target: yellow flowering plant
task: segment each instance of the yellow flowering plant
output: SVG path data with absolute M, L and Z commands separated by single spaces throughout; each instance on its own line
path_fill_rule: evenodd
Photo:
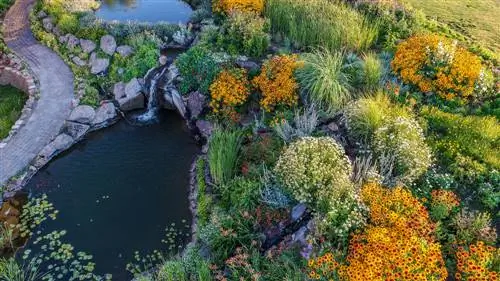
M 461 99 L 467 99 L 472 97 L 476 83 L 480 77 L 482 70 L 481 60 L 476 56 L 457 44 L 457 42 L 435 34 L 428 34 L 426 35 L 416 35 L 399 44 L 393 60 L 391 64 L 393 71 L 400 75 L 404 82 L 414 85 L 423 93 L 435 93 L 440 97 L 447 100 L 452 100 L 457 97 Z
M 260 90 L 262 97 L 260 104 L 263 107 L 265 111 L 270 112 L 277 106 L 293 106 L 297 104 L 299 97 L 297 93 L 299 86 L 294 77 L 293 74 L 296 69 L 302 65 L 302 63 L 298 61 L 297 55 L 280 55 L 272 58 L 263 64 L 260 75 L 254 78 L 252 82 L 255 87 Z
M 246 71 L 243 69 L 236 68 L 236 69 L 225 70 L 221 71 L 209 88 L 211 100 L 209 106 L 216 115 L 220 115 L 234 120 L 238 117 L 235 108 L 245 103 L 250 93 L 249 88 L 249 83 Z
M 493 246 L 487 246 L 481 241 L 478 242 L 467 247 L 459 247 L 456 253 L 457 271 L 455 274 L 455 279 L 459 281 L 462 280 L 478 280 L 495 281 L 499 280 L 499 274 L 495 270 L 494 265 L 500 261 L 500 250 Z

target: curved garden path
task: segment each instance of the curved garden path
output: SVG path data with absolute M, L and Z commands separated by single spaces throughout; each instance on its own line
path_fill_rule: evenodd
M 5 16 L 4 25 L 4 34 L 8 47 L 15 53 L 26 61 L 39 82 L 40 90 L 40 96 L 29 118 L 24 125 L 8 142 L 6 146 L 0 149 L 0 186 L 27 166 L 37 155 L 59 132 L 70 112 L 73 96 L 73 84 L 74 78 L 70 69 L 57 54 L 36 41 L 30 29 L 29 12 L 35 0 L 17 0 Z

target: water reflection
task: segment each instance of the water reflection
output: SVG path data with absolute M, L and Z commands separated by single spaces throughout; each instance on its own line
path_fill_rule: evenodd
M 111 7 L 118 5 L 128 7 L 136 7 L 137 5 L 137 1 L 135 0 L 103 0 L 101 5 L 105 5 Z
M 192 11 L 188 4 L 180 0 L 103 0 L 100 8 L 96 11 L 96 15 L 105 20 L 131 21 L 151 22 L 153 23 L 163 21 L 174 23 L 183 23 L 187 22 Z

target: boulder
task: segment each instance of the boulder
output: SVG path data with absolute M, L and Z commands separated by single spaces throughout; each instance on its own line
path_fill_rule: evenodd
M 307 208 L 306 204 L 300 203 L 299 204 L 293 207 L 291 211 L 291 219 L 292 223 L 297 221 L 303 217 L 306 212 Z
M 76 48 L 79 44 L 80 40 L 75 36 L 72 34 L 68 34 L 67 37 L 67 43 L 68 48 L 72 49 Z
M 133 96 L 137 94 L 138 92 L 142 92 L 142 86 L 137 78 L 133 78 L 126 84 L 125 89 L 125 95 L 128 96 Z
M 38 168 L 43 167 L 53 157 L 58 154 L 58 153 L 67 149 L 75 142 L 72 137 L 64 133 L 62 133 L 56 137 L 53 141 L 44 147 L 39 154 L 34 164 L 35 167 Z
M 80 39 L 80 44 L 82 48 L 82 50 L 86 53 L 91 53 L 96 49 L 96 45 L 93 41 L 84 39 Z
M 60 36 L 64 35 L 60 28 L 58 27 L 60 26 L 55 26 L 52 31 L 53 34 L 58 37 L 59 36 Z
M 109 66 L 109 59 L 107 58 L 96 58 L 90 60 L 91 72 L 93 74 L 98 74 L 105 73 L 107 70 Z
M 133 78 L 130 82 L 125 85 L 124 91 L 125 95 L 118 99 L 117 100 L 119 104 L 121 110 L 126 111 L 144 108 L 145 104 L 145 98 L 142 92 L 142 87 L 137 78 Z M 121 89 L 117 88 L 117 95 L 119 95 Z M 119 87 L 121 86 L 116 86 Z
M 97 110 L 95 116 L 95 117 L 91 124 L 93 129 L 95 129 L 103 127 L 107 125 L 117 119 L 117 115 L 116 108 L 114 104 L 110 102 L 106 102 L 108 103 L 103 103 Z
M 133 48 L 127 45 L 123 45 L 116 48 L 116 52 L 121 56 L 125 58 L 133 54 Z
M 103 52 L 111 56 L 112 55 L 113 55 L 115 51 L 117 46 L 116 41 L 114 37 L 110 35 L 106 35 L 102 37 L 101 38 L 100 43 L 100 47 Z
M 90 106 L 86 105 L 79 105 L 72 111 L 68 119 L 67 120 L 69 121 L 86 124 L 90 124 L 94 118 L 95 117 L 95 113 L 94 109 Z
M 87 65 L 87 62 L 79 57 L 77 56 L 76 56 L 72 58 L 73 63 L 74 63 L 78 66 L 82 67 Z
M 183 118 L 186 116 L 186 108 L 179 92 L 174 88 L 168 88 L 164 96 L 166 101 L 174 108 L 176 109 Z
M 125 83 L 121 82 L 117 83 L 116 83 L 113 88 L 113 93 L 115 100 L 118 100 L 122 98 L 126 97 L 125 90 Z
M 48 32 L 52 32 L 53 27 L 54 29 L 53 19 L 49 17 L 47 17 L 42 20 L 42 22 L 43 28 Z
M 63 35 L 64 36 L 59 36 L 58 39 L 61 44 L 65 44 L 66 43 L 68 39 L 67 40 L 67 36 Z
M 168 61 L 168 57 L 164 55 L 161 55 L 159 58 L 159 64 L 163 66 L 164 65 L 166 65 Z
M 173 82 L 174 80 L 180 76 L 180 73 L 178 69 L 175 64 L 172 63 L 168 68 L 168 71 L 166 75 L 167 84 L 169 84 Z
M 43 11 L 41 11 L 37 13 L 37 17 L 38 19 L 42 19 L 48 16 L 45 11 L 41 10 Z
M 327 125 L 327 129 L 332 132 L 338 132 L 339 130 L 339 128 L 337 124 L 338 123 L 332 122 Z
M 200 133 L 205 139 L 209 139 L 212 133 L 213 129 L 213 125 L 211 122 L 204 120 L 197 120 L 196 122 L 196 126 L 198 129 Z
M 193 119 L 197 119 L 200 114 L 201 114 L 203 110 L 207 105 L 207 100 L 206 96 L 196 91 L 197 92 L 193 92 L 188 96 L 187 101 L 187 108 L 190 113 L 190 117 Z
M 75 140 L 78 140 L 86 134 L 90 127 L 89 125 L 85 124 L 68 121 L 67 121 L 64 128 L 63 129 L 63 133 L 64 133 L 70 136 Z
M 258 71 L 260 68 L 259 64 L 258 64 L 255 62 L 249 60 L 245 60 L 239 59 L 235 62 L 238 67 L 246 69 L 248 71 Z

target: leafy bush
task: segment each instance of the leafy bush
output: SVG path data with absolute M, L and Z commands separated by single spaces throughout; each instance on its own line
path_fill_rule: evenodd
M 254 86 L 260 90 L 262 97 L 260 104 L 264 109 L 266 111 L 271 111 L 278 106 L 292 106 L 298 103 L 298 95 L 297 93 L 298 85 L 293 76 L 294 71 L 301 65 L 297 60 L 297 55 L 278 55 L 263 63 L 260 75 L 259 75 L 252 80 Z
M 302 47 L 323 47 L 331 51 L 344 47 L 350 50 L 363 50 L 367 49 L 375 42 L 378 32 L 378 25 L 374 22 L 372 22 L 352 8 L 344 4 L 333 2 L 326 0 L 267 0 L 265 14 L 270 19 L 272 31 L 283 35 Z
M 277 163 L 274 170 L 279 180 L 287 190 L 288 189 L 297 200 L 307 203 L 319 210 L 324 211 L 328 210 L 333 201 L 341 197 L 353 188 L 350 180 L 351 164 L 344 152 L 343 147 L 331 138 L 325 137 L 313 138 L 315 137 L 304 137 L 291 144 L 284 150 Z
M 220 72 L 214 82 L 210 86 L 210 94 L 211 100 L 209 104 L 214 113 L 230 119 L 237 120 L 237 113 L 235 108 L 245 103 L 245 102 L 250 94 L 249 88 L 250 84 L 248 80 L 246 70 L 244 69 L 235 68 L 235 69 L 224 70 Z
M 201 93 L 208 94 L 209 92 L 209 88 L 221 70 L 221 68 L 210 52 L 205 47 L 199 46 L 195 46 L 179 56 L 175 63 L 183 79 L 179 85 L 179 89 L 183 95 L 198 89 Z
M 184 269 L 184 267 L 181 261 L 175 260 L 169 260 L 162 264 L 159 269 L 157 279 L 159 281 L 169 281 L 188 280 L 187 274 Z
M 86 85 L 84 90 L 84 94 L 80 101 L 80 104 L 91 105 L 89 106 L 97 107 L 99 104 L 100 98 L 98 89 L 88 85 Z
M 471 97 L 481 72 L 481 62 L 478 57 L 457 45 L 456 41 L 451 42 L 449 39 L 436 35 L 420 35 L 412 37 L 398 45 L 396 53 L 391 65 L 394 72 L 400 75 L 404 82 L 414 85 L 423 93 L 434 93 L 447 100 L 451 100 L 457 97 L 461 99 L 466 99 Z
M 452 211 L 458 207 L 460 203 L 459 199 L 455 193 L 451 191 L 447 190 L 433 190 L 431 193 L 431 199 L 429 212 L 434 221 L 439 221 L 449 217 Z
M 209 143 L 208 157 L 211 176 L 216 184 L 225 184 L 234 177 L 237 163 L 242 141 L 242 133 L 236 130 L 232 131 L 216 129 L 210 138 Z
M 222 205 L 227 209 L 231 209 L 241 211 L 247 211 L 255 209 L 259 203 L 260 191 L 261 186 L 259 181 L 252 180 L 240 177 L 236 177 L 231 181 L 224 185 L 219 187 L 219 190 L 222 196 Z
M 227 14 L 234 11 L 250 12 L 254 12 L 259 14 L 263 11 L 264 7 L 264 0 L 214 0 L 212 6 L 213 11 L 217 13 L 225 13 Z
M 27 97 L 25 93 L 13 87 L 9 86 L 0 86 L 0 139 L 2 139 L 8 135 L 11 128 L 20 116 Z
M 73 34 L 78 30 L 79 26 L 79 22 L 77 16 L 73 14 L 63 14 L 57 23 L 61 31 L 65 34 L 69 33 Z
M 452 219 L 452 225 L 456 232 L 456 239 L 462 243 L 467 243 L 465 244 L 473 243 L 478 241 L 482 241 L 494 244 L 497 240 L 497 235 L 496 230 L 491 224 L 491 217 L 488 213 L 472 211 L 464 209 Z
M 403 108 L 391 103 L 389 97 L 382 92 L 378 92 L 377 94 L 359 99 L 347 105 L 344 111 L 344 114 L 349 137 L 353 140 L 365 142 L 369 144 L 373 138 L 375 131 L 384 125 L 387 120 L 396 118 L 397 117 L 409 117 L 409 113 Z
M 216 44 L 218 46 L 232 54 L 239 54 L 241 53 L 248 56 L 259 57 L 265 53 L 269 45 L 270 37 L 267 33 L 268 25 L 267 20 L 254 13 L 248 12 L 242 12 L 234 11 L 229 14 L 229 16 L 222 25 L 222 32 L 218 34 Z
M 301 90 L 310 101 L 329 111 L 334 111 L 339 109 L 352 98 L 351 92 L 353 88 L 351 84 L 352 78 L 350 74 L 345 71 L 344 62 L 344 53 L 337 51 L 331 52 L 325 49 L 312 53 L 304 54 L 302 57 L 304 63 L 303 67 L 299 68 L 296 73 L 297 79 L 301 87 Z
M 394 181 L 408 184 L 414 181 L 424 173 L 432 163 L 432 155 L 430 150 L 426 144 L 422 129 L 416 121 L 410 118 L 398 117 L 394 120 L 390 120 L 375 131 L 373 143 L 373 148 L 380 162 L 382 158 L 387 157 L 393 158 L 394 164 L 392 174 Z

